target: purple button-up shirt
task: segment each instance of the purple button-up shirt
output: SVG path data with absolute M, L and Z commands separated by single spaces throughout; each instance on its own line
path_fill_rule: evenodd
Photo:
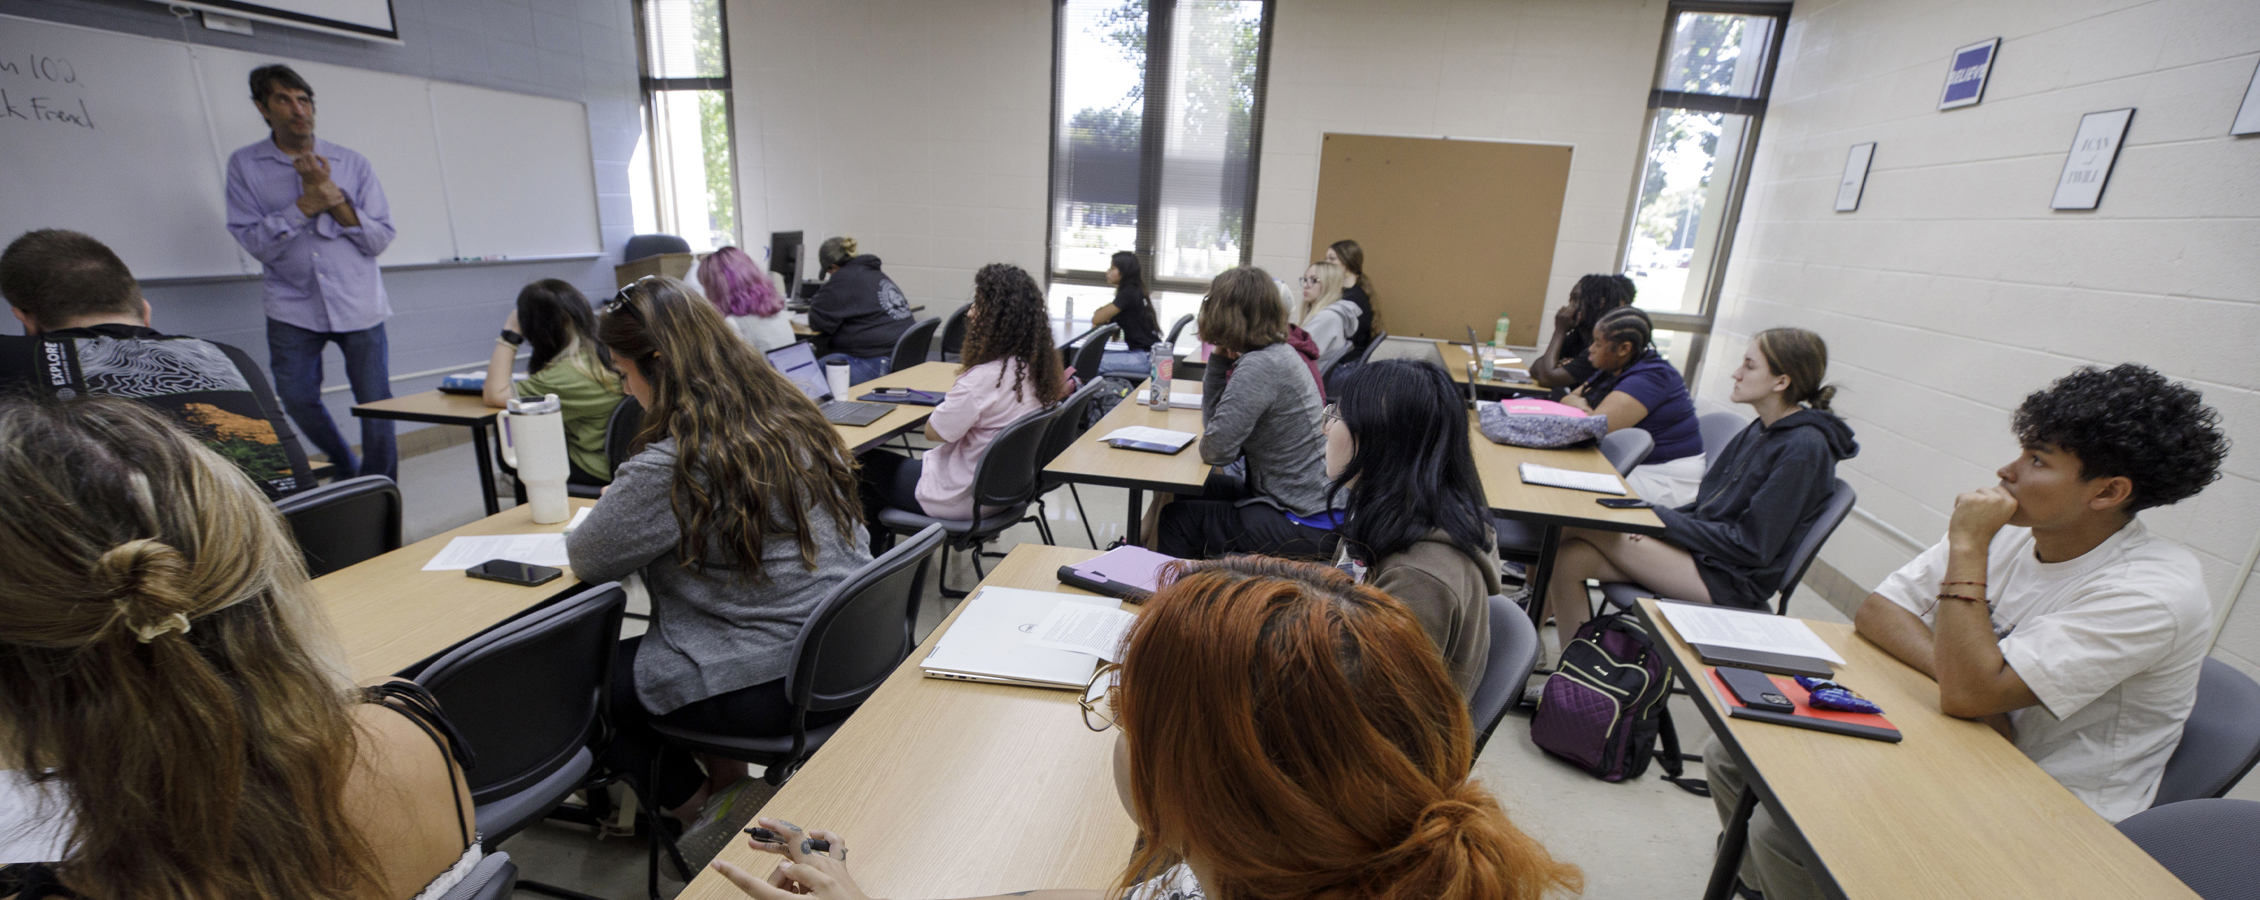
M 304 190 L 291 158 L 268 138 L 233 152 L 227 170 L 228 228 L 240 245 L 264 266 L 264 306 L 266 317 L 317 332 L 357 332 L 380 325 L 391 313 L 376 261 L 396 235 L 384 193 L 368 161 L 356 152 L 316 137 L 315 150 L 329 162 L 331 179 L 351 202 L 361 225 L 345 228 L 327 211 L 309 219 L 295 205 Z

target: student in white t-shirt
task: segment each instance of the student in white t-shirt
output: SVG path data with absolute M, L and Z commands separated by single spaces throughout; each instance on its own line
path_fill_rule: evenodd
M 2216 415 L 2194 391 L 2139 365 L 2080 369 L 2025 399 L 2012 422 L 2023 452 L 1997 472 L 2000 483 L 1957 496 L 1945 539 L 1885 579 L 1856 612 L 1858 633 L 1939 682 L 1939 708 L 1950 715 L 1987 721 L 2095 812 L 2115 822 L 2149 807 L 2190 712 L 2211 629 L 2211 610 L 2197 561 L 2187 549 L 2150 534 L 2135 513 L 2192 497 L 2215 479 L 2228 447 Z M 1782 832 L 1761 810 L 1754 819 L 1741 879 L 1771 900 L 1822 896 L 1807 869 L 1812 857 L 1802 841 Z M 1743 780 L 1714 741 L 1704 752 L 1722 819 L 1732 811 Z

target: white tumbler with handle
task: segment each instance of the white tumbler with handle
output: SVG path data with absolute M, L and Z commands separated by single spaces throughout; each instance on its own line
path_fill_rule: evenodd
M 500 445 L 503 460 L 516 469 L 518 478 L 525 488 L 534 524 L 564 523 L 570 515 L 566 485 L 570 474 L 560 400 L 554 393 L 539 399 L 523 398 L 509 400 L 507 409 L 498 414 Z

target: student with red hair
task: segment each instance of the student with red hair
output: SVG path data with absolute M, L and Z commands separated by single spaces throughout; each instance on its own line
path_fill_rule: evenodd
M 1263 556 L 1179 564 L 1173 578 L 1146 606 L 1128 638 L 1117 684 L 1089 704 L 1085 723 L 1102 730 L 1119 725 L 1114 769 L 1118 791 L 1142 838 L 1117 884 L 1105 890 L 1036 890 L 1022 896 L 1060 900 L 1367 898 L 1378 900 L 1530 900 L 1583 887 L 1579 870 L 1556 859 L 1509 820 L 1490 793 L 1468 778 L 1473 754 L 1469 713 L 1424 629 L 1404 605 L 1335 568 Z M 808 834 L 831 841 L 831 854 L 802 852 L 800 830 L 781 820 L 760 820 L 788 840 L 756 847 L 788 858 L 766 881 L 724 861 L 714 866 L 749 896 L 766 900 L 806 896 L 852 900 L 865 897 L 847 870 L 842 836 L 819 830 Z

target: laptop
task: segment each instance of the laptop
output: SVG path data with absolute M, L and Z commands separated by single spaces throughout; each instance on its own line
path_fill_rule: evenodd
M 983 588 L 967 601 L 968 605 L 920 665 L 927 677 L 1058 689 L 1079 690 L 1087 685 L 1099 662 L 1094 655 L 1027 644 L 1026 637 L 1061 602 L 1081 602 L 1113 609 L 1121 606 L 1118 599 L 1039 591 L 993 587 Z
M 833 398 L 827 379 L 809 343 L 799 342 L 768 352 L 767 357 L 771 364 L 799 386 L 809 398 L 817 402 L 827 421 L 837 425 L 862 426 L 871 424 L 895 408 L 893 404 L 873 403 Z

